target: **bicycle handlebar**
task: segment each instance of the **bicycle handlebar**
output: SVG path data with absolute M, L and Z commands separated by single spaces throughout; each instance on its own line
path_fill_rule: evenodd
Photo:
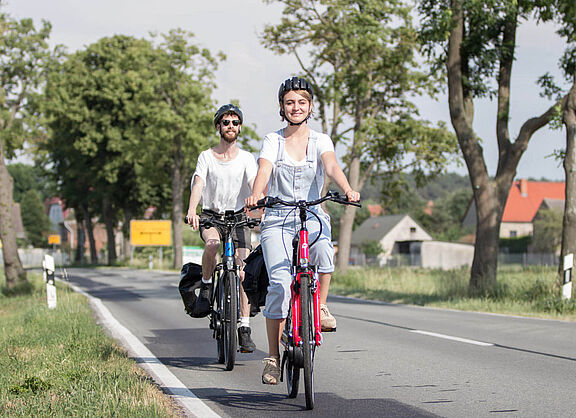
M 229 227 L 234 228 L 247 226 L 251 229 L 260 224 L 260 219 L 247 217 L 246 219 L 238 220 L 237 221 L 236 216 L 244 212 L 244 207 L 240 210 L 235 212 L 226 213 L 223 215 L 219 215 L 215 213 L 210 218 L 206 219 L 200 219 L 199 224 L 207 229 L 213 227 L 216 225 L 223 227 Z M 189 224 L 189 220 L 187 216 L 183 219 L 186 224 Z M 222 216 L 224 219 L 220 219 L 216 216 Z
M 348 200 L 347 196 L 342 197 L 337 191 L 328 191 L 325 196 L 313 201 L 303 201 L 305 200 L 291 202 L 285 201 L 277 197 L 266 196 L 262 199 L 260 199 L 254 207 L 250 208 L 250 210 L 254 210 L 262 208 L 271 208 L 277 205 L 296 207 L 308 207 L 317 205 L 329 200 L 340 204 L 353 205 L 351 206 L 361 207 L 360 202 L 352 202 Z

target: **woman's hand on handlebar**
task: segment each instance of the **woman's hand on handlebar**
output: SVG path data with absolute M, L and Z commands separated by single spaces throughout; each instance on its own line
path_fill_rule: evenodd
M 350 202 L 359 202 L 360 200 L 360 193 L 350 189 L 345 194 L 345 195 Z
M 262 196 L 259 197 L 253 194 L 254 195 L 252 195 L 245 199 L 245 207 L 248 209 L 255 207 L 257 205 L 259 200 Z

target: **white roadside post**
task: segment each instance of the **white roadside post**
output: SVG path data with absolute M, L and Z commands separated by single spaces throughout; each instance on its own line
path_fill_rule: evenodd
M 54 258 L 50 255 L 46 254 L 42 263 L 43 267 L 43 273 L 47 288 L 47 298 L 48 308 L 52 309 L 56 308 L 57 300 L 56 290 L 55 283 L 55 267 Z
M 563 280 L 562 295 L 563 299 L 571 299 L 572 291 L 572 276 L 573 262 L 574 254 L 568 254 L 564 257 L 563 268 Z

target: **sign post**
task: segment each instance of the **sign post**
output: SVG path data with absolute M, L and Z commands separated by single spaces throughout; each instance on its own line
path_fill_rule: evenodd
M 47 300 L 48 308 L 52 309 L 56 308 L 57 303 L 57 299 L 55 283 L 55 266 L 54 259 L 51 255 L 45 254 L 44 259 L 42 263 L 44 280 L 46 281 L 47 291 Z
M 563 267 L 563 278 L 562 295 L 563 299 L 571 299 L 572 291 L 572 278 L 573 260 L 574 256 L 571 252 L 571 254 L 567 254 L 564 258 Z
M 132 220 L 130 223 L 130 240 L 131 246 L 159 246 L 159 264 L 162 265 L 162 246 L 171 246 L 171 221 L 167 220 Z M 149 268 L 152 269 L 153 263 L 152 255 L 150 255 L 149 264 Z

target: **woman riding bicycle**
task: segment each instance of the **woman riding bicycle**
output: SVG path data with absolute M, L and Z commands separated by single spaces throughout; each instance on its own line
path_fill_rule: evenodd
M 246 199 L 246 206 L 255 206 L 267 188 L 267 194 L 287 201 L 314 200 L 320 197 L 324 181 L 324 172 L 342 190 L 350 201 L 359 202 L 360 194 L 352 189 L 336 159 L 333 143 L 329 136 L 310 129 L 307 124 L 313 110 L 313 90 L 311 84 L 303 78 L 294 77 L 281 83 L 278 95 L 281 119 L 287 122 L 287 126 L 265 136 L 258 160 L 259 166 L 251 196 Z M 280 363 L 279 344 L 289 308 L 291 293 L 291 252 L 283 249 L 290 248 L 292 239 L 299 227 L 297 216 L 285 217 L 289 208 L 266 209 L 264 220 L 261 225 L 261 243 L 270 282 L 264 312 L 269 348 L 269 357 L 264 360 L 265 366 L 261 380 L 266 384 L 277 384 L 280 376 Z M 310 250 L 311 263 L 318 266 L 320 285 L 321 321 L 323 331 L 336 329 L 336 321 L 326 306 L 331 274 L 334 270 L 334 250 L 331 240 L 330 217 L 318 206 L 310 209 L 316 211 L 322 222 L 322 235 Z M 319 233 L 321 223 L 312 216 L 307 223 L 311 243 Z

